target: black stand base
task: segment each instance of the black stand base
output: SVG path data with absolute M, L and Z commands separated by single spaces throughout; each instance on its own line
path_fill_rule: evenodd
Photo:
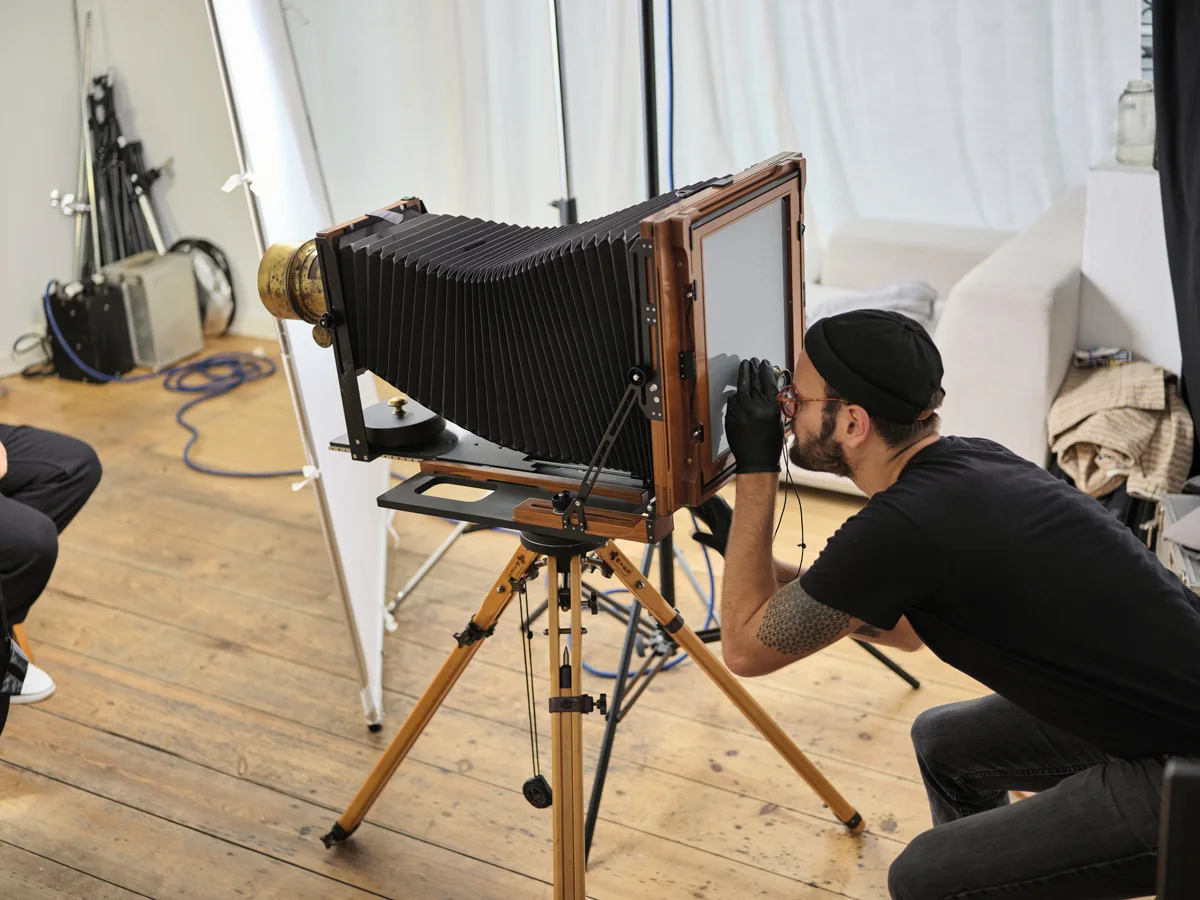
M 914 689 L 920 688 L 920 681 L 872 644 L 855 639 L 856 643 L 890 670 L 907 683 Z

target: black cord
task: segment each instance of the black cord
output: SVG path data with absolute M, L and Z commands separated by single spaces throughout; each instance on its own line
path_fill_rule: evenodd
M 786 482 L 795 494 L 799 510 L 801 531 L 801 538 L 798 546 L 801 551 L 796 575 L 789 579 L 780 583 L 790 583 L 798 578 L 802 572 L 806 548 L 805 525 L 802 499 L 797 486 L 792 479 L 790 467 L 784 469 Z M 776 529 L 776 535 L 783 520 L 783 513 L 786 509 L 788 495 L 785 489 L 785 500 Z
M 532 673 L 532 632 L 524 626 L 530 619 L 528 597 L 525 580 L 522 580 L 518 591 L 518 611 L 524 632 L 521 637 L 528 717 L 531 745 L 531 758 L 534 776 L 540 775 L 540 762 L 538 740 L 535 688 Z
M 40 332 L 30 332 L 21 335 L 14 341 L 12 352 L 13 358 L 32 352 L 36 349 L 42 350 L 43 359 L 25 366 L 21 371 L 22 377 L 29 378 L 47 377 L 55 374 L 56 370 L 53 362 L 51 344 L 48 335 Z

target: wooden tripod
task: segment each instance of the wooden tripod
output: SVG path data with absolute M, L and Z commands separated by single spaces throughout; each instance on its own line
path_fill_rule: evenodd
M 491 635 L 501 614 L 545 555 L 551 586 L 549 602 L 549 636 L 554 885 L 554 900 L 584 900 L 584 805 L 582 735 L 582 715 L 599 706 L 590 696 L 581 693 L 582 641 L 581 569 L 596 567 L 611 571 L 833 811 L 834 815 L 854 833 L 862 832 L 863 820 L 859 815 L 655 589 L 611 539 L 603 543 L 589 539 L 552 545 L 551 540 L 527 534 L 462 634 L 455 635 L 457 643 L 341 817 L 322 840 L 328 848 L 352 835 L 487 636 Z M 569 597 L 569 626 L 561 628 L 559 599 Z M 570 652 L 564 655 L 561 635 L 569 628 Z

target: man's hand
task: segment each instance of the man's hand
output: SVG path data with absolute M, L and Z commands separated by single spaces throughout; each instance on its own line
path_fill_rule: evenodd
M 730 448 L 736 461 L 738 474 L 771 472 L 778 474 L 784 439 L 784 430 L 781 412 L 777 400 L 778 392 L 774 370 L 768 361 L 755 359 L 740 362 L 737 393 L 728 402 L 725 414 L 725 431 Z
M 699 506 L 692 508 L 692 512 L 709 527 L 709 533 L 698 531 L 692 534 L 693 539 L 724 557 L 733 515 L 732 510 L 727 502 L 718 495 L 714 495 Z

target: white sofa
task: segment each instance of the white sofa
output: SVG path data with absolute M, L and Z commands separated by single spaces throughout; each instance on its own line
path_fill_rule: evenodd
M 833 234 L 821 257 L 820 283 L 809 286 L 810 294 L 839 289 L 867 290 L 895 281 L 917 279 L 928 283 L 938 291 L 938 317 L 933 336 L 944 359 L 946 399 L 941 411 L 943 433 L 991 438 L 1042 466 L 1050 460 L 1044 419 L 1065 375 L 1077 339 L 1085 204 L 1085 190 L 1081 187 L 1062 196 L 1037 220 L 1020 234 L 876 220 L 859 220 Z M 792 479 L 798 484 L 855 494 L 859 492 L 848 479 L 803 471 L 787 463 Z

